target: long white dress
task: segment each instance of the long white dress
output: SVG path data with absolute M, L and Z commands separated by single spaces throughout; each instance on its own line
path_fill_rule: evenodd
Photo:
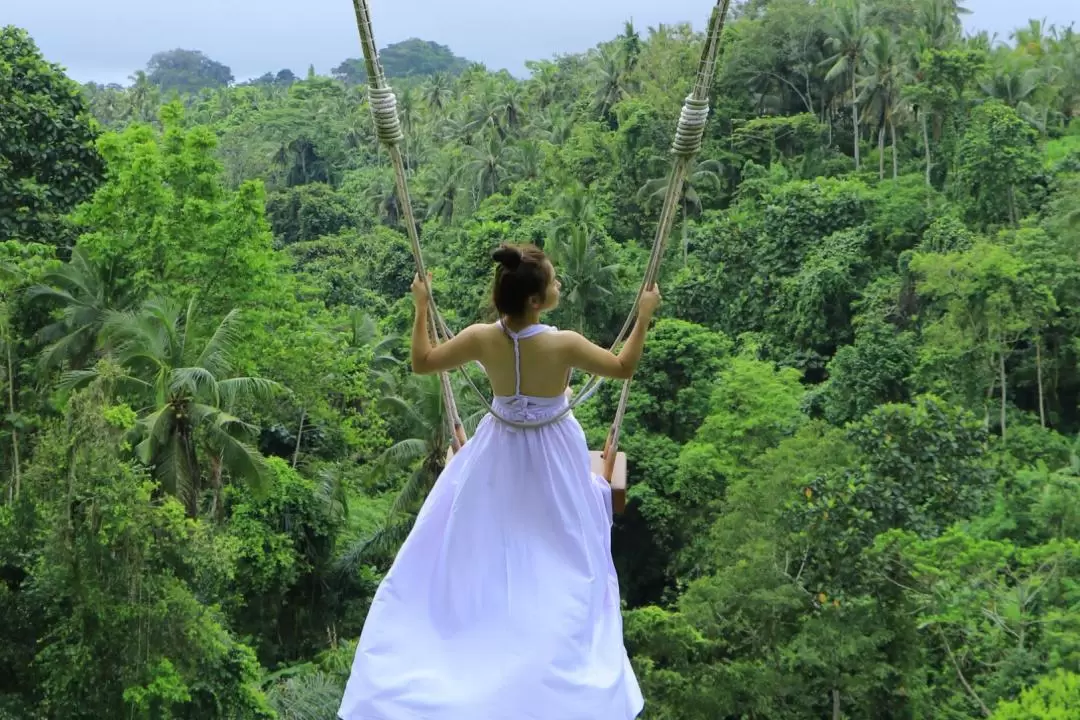
M 610 551 L 611 499 L 607 482 L 592 473 L 584 432 L 572 414 L 540 429 L 517 429 L 489 415 L 440 476 L 419 513 L 413 529 L 376 594 L 365 623 L 339 713 L 341 720 L 632 720 L 645 704 L 623 644 L 619 586 Z M 536 324 L 512 336 L 517 364 L 517 395 L 496 397 L 496 410 L 506 418 L 534 420 L 552 416 L 565 408 L 566 397 L 548 398 L 520 395 L 520 340 L 554 328 Z

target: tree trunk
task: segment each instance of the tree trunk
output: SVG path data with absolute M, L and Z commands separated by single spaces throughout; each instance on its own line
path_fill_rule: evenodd
M 683 199 L 683 212 L 681 233 L 682 253 L 682 263 L 684 268 L 687 266 L 688 262 L 687 229 L 688 219 L 688 209 L 685 197 L 685 190 L 684 188 Z
M 832 715 L 833 720 L 841 720 L 841 712 L 840 693 L 839 689 L 835 688 L 832 691 L 833 708 Z
M 1041 425 L 1044 429 L 1047 425 L 1046 418 L 1044 394 L 1041 353 L 1041 347 L 1042 339 L 1040 337 L 1036 339 L 1036 358 L 1037 380 L 1039 409 Z
M 1006 377 L 1005 354 L 1003 348 L 999 354 L 999 370 L 1000 392 L 1000 419 L 1002 440 L 1006 441 L 1006 404 L 1007 396 Z
M 856 170 L 861 170 L 860 151 L 860 126 L 857 97 L 857 73 L 853 63 L 852 70 L 852 103 L 854 136 L 854 155 Z
M 15 419 L 16 413 L 16 403 L 14 389 L 15 382 L 13 356 L 10 341 L 5 343 L 6 353 L 7 379 L 8 391 L 9 413 L 12 418 L 13 474 L 13 485 L 12 500 L 17 500 L 20 494 L 21 484 L 21 476 L 19 446 L 19 437 Z
M 886 125 L 883 121 L 879 129 L 878 140 L 879 162 L 879 180 L 883 180 L 885 175 L 885 143 Z
M 302 410 L 297 437 L 297 439 L 291 464 L 294 469 L 296 467 L 300 450 L 303 430 L 306 417 L 306 408 Z
M 932 162 L 928 123 L 928 114 L 925 110 L 922 114 L 922 130 L 925 153 L 925 164 L 926 162 L 925 173 L 926 183 L 928 187 L 932 185 L 931 174 L 931 168 Z
M 889 124 L 891 136 L 892 152 L 893 178 L 894 180 L 898 178 L 898 165 L 897 144 L 896 131 L 894 122 L 890 119 Z
M 1008 190 L 1008 206 L 1010 221 L 1013 227 L 1019 227 L 1015 197 L 1015 191 L 1014 186 L 1010 183 Z
M 190 429 L 186 429 L 182 432 L 181 439 L 182 451 L 184 455 L 184 460 L 187 465 L 186 469 L 189 474 L 190 486 L 190 496 L 188 500 L 188 508 L 190 517 L 194 518 L 198 517 L 199 505 L 199 500 L 201 493 L 201 478 L 196 451 Z

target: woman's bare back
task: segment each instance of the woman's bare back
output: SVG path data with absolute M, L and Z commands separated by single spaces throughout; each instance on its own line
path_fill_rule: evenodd
M 551 330 L 519 339 L 521 383 L 520 394 L 538 397 L 554 397 L 564 393 L 572 366 L 567 350 L 568 334 L 561 331 Z M 498 323 L 478 326 L 480 343 L 481 361 L 488 375 L 494 394 L 500 396 L 514 396 L 516 389 L 516 376 L 514 342 Z

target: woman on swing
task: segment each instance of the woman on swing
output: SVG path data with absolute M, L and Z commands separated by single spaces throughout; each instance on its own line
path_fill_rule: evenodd
M 607 482 L 592 474 L 584 432 L 570 413 L 540 428 L 519 429 L 489 414 L 440 476 L 419 513 L 416 523 L 375 595 L 358 646 L 339 715 L 342 720 L 632 720 L 643 710 L 643 699 L 623 645 L 619 587 L 610 552 L 611 500 Z M 497 323 L 473 325 L 445 344 L 433 347 L 428 337 L 426 288 L 418 276 L 414 281 L 415 319 L 412 336 L 412 368 L 417 374 L 437 373 L 479 360 L 489 375 L 498 414 L 515 422 L 549 419 L 566 409 L 568 375 L 573 368 L 612 378 L 630 378 L 640 360 L 648 326 L 661 297 L 656 289 L 642 294 L 635 327 L 618 356 L 591 343 L 578 334 L 539 324 L 541 314 L 558 306 L 560 286 L 553 266 L 538 247 L 503 245 L 492 256 L 497 264 L 492 298 L 501 318 Z

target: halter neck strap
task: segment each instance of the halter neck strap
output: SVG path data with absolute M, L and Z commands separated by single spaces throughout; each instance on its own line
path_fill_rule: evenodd
M 509 329 L 501 319 L 497 323 L 504 333 L 512 340 L 514 349 L 515 361 L 515 397 L 521 397 L 521 371 L 520 340 L 529 338 L 556 329 L 550 326 L 542 324 L 536 324 L 530 325 L 516 332 Z

